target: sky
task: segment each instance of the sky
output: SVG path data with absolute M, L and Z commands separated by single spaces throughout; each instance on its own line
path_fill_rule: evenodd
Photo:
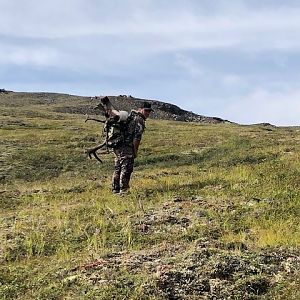
M 106 95 L 131 95 L 135 97 L 162 101 L 174 104 L 182 108 L 202 115 L 218 117 L 242 124 L 248 124 L 266 122 L 276 125 L 300 125 L 300 1 L 294 0 L 101 0 L 0 0 L 0 87 L 8 90 L 30 92 L 54 92 L 85 96 Z

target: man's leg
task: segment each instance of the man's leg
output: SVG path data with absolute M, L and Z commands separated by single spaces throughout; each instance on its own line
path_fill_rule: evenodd
M 112 191 L 115 193 L 119 193 L 120 191 L 120 182 L 121 168 L 121 164 L 122 160 L 116 155 L 115 156 L 115 160 L 114 171 L 112 181 Z
M 121 164 L 120 183 L 120 192 L 125 192 L 129 190 L 129 184 L 132 172 L 133 172 L 134 160 L 134 158 L 132 157 L 127 157 L 123 159 Z

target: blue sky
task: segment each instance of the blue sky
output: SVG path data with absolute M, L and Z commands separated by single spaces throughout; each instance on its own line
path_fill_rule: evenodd
M 277 125 L 300 125 L 300 1 L 258 0 L 93 0 L 0 0 L 0 88 L 17 91 L 38 92 L 61 92 L 85 96 L 126 94 L 141 98 L 154 99 L 176 104 L 182 108 L 204 115 L 220 117 L 243 124 L 267 122 Z

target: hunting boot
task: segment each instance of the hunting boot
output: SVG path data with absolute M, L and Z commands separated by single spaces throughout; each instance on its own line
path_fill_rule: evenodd
M 133 158 L 129 158 L 125 160 L 124 161 L 122 165 L 120 176 L 120 193 L 124 194 L 128 194 L 129 192 L 130 186 L 129 186 L 131 175 L 133 171 L 133 166 L 134 160 Z
M 119 183 L 120 177 L 116 176 L 113 176 L 112 187 L 112 192 L 115 193 L 119 193 L 120 191 L 120 185 Z

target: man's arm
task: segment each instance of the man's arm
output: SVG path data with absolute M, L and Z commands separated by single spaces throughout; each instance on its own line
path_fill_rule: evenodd
M 138 150 L 142 137 L 145 127 L 145 123 L 143 119 L 140 117 L 136 118 L 135 119 L 135 127 L 133 139 L 133 150 L 134 158 L 138 157 L 137 156 Z
M 134 158 L 138 157 L 137 156 L 138 150 L 140 144 L 140 140 L 139 139 L 135 139 L 133 140 L 133 144 Z

